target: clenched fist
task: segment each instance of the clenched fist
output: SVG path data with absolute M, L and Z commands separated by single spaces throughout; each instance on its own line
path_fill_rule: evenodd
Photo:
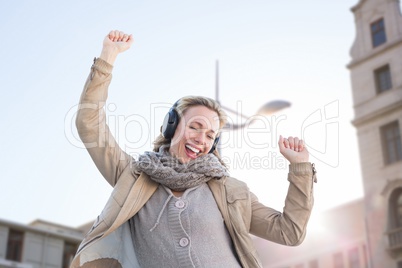
M 304 144 L 304 140 L 297 138 L 299 137 L 291 137 L 285 138 L 281 136 L 280 136 L 278 144 L 279 144 L 280 153 L 292 164 L 293 163 L 308 162 L 309 160 L 309 153 L 307 149 Z
M 113 65 L 116 58 L 118 54 L 123 52 L 129 49 L 133 43 L 133 38 L 131 34 L 127 34 L 121 31 L 116 30 L 109 32 L 109 34 L 104 38 L 102 51 L 100 57 L 102 59 Z

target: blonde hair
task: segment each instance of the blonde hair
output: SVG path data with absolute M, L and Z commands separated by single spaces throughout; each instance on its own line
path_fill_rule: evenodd
M 186 96 L 177 101 L 175 109 L 180 119 L 189 107 L 200 106 L 204 106 L 217 113 L 218 115 L 220 125 L 219 129 L 222 129 L 226 123 L 226 114 L 218 102 L 210 98 L 201 96 Z M 164 138 L 161 132 L 154 142 L 154 146 L 153 150 L 157 153 L 163 144 L 166 148 L 170 148 L 171 140 Z M 218 151 L 214 150 L 213 154 L 219 157 Z

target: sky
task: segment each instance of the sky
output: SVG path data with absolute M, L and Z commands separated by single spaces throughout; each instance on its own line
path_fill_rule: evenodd
M 346 66 L 351 60 L 349 52 L 355 37 L 354 17 L 350 9 L 359 1 L 355 0 L 321 1 L 317 0 L 296 1 L 229 0 L 177 1 L 113 1 L 109 0 L 67 1 L 29 1 L 17 0 L 0 4 L 0 29 L 2 37 L 0 56 L 3 61 L 0 78 L 2 104 L 0 108 L 1 139 L 0 218 L 20 223 L 27 223 L 39 219 L 74 227 L 91 221 L 100 213 L 112 190 L 98 171 L 77 136 L 74 121 L 79 98 L 94 57 L 99 56 L 104 36 L 111 30 L 117 29 L 133 34 L 135 41 L 131 49 L 120 55 L 115 63 L 106 111 L 111 130 L 120 146 L 134 157 L 150 149 L 165 115 L 171 105 L 182 96 L 191 95 L 215 96 L 216 61 L 219 61 L 219 99 L 223 106 L 236 110 L 240 114 L 251 116 L 266 102 L 274 100 L 287 100 L 292 106 L 267 117 L 258 116 L 257 121 L 240 131 L 228 131 L 223 133 L 221 145 L 222 156 L 229 165 L 230 175 L 246 182 L 263 203 L 279 210 L 283 208 L 287 187 L 287 163 L 279 153 L 277 142 L 279 135 L 304 138 L 318 173 L 318 182 L 315 186 L 315 213 L 361 198 L 363 193 L 356 133 L 351 123 L 354 116 L 349 71 Z M 239 115 L 232 114 L 230 120 L 235 123 L 245 122 Z

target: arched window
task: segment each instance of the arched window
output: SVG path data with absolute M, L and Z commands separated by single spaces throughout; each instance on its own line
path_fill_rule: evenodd
M 402 188 L 397 188 L 392 193 L 389 201 L 391 216 L 390 214 L 391 222 L 391 227 L 396 228 L 402 227 Z

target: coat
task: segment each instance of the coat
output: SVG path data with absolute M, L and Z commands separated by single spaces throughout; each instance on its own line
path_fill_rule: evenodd
M 92 65 L 91 72 L 85 84 L 81 97 L 76 122 L 78 132 L 89 153 L 100 172 L 114 189 L 105 207 L 83 240 L 72 263 L 70 268 L 87 267 L 118 267 L 131 268 L 140 267 L 136 258 L 128 223 L 128 220 L 136 214 L 158 188 L 158 184 L 149 178 L 148 174 L 136 172 L 130 163 L 134 160 L 120 148 L 112 136 L 105 121 L 105 114 L 103 107 L 106 101 L 108 87 L 111 81 L 112 66 L 100 59 L 96 59 Z M 313 205 L 313 183 L 315 175 L 314 167 L 309 163 L 290 164 L 288 177 L 289 185 L 288 191 L 283 212 L 279 212 L 260 203 L 255 195 L 250 191 L 245 183 L 232 177 L 225 177 L 219 180 L 209 180 L 208 185 L 215 199 L 233 243 L 235 251 L 240 262 L 243 267 L 263 267 L 260 262 L 250 234 L 284 245 L 296 246 L 302 242 L 306 234 L 306 227 Z

